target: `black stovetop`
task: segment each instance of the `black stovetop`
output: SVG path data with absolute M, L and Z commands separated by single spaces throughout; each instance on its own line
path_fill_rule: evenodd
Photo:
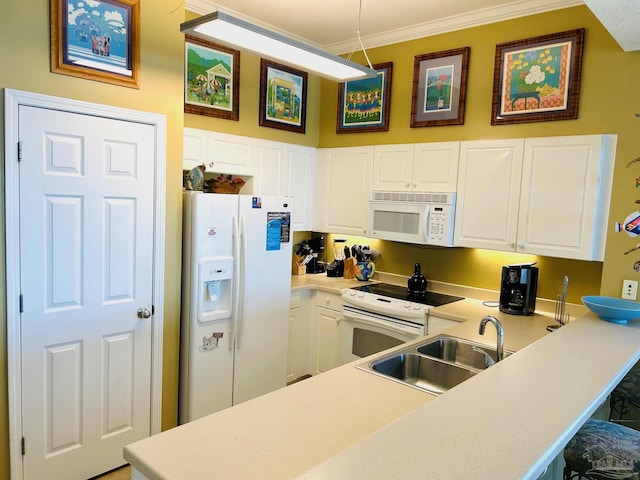
M 455 302 L 465 298 L 456 296 L 427 291 L 424 295 L 409 295 L 407 288 L 401 286 L 383 283 L 371 284 L 353 287 L 353 289 L 377 295 L 428 305 L 435 307 Z

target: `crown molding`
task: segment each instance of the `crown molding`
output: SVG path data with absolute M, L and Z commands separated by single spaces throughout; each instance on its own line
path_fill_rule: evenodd
M 373 48 L 417 39 L 444 33 L 551 11 L 586 4 L 583 0 L 518 0 L 496 7 L 481 9 L 465 14 L 457 15 L 424 23 L 412 25 L 372 35 L 361 37 L 366 48 Z M 298 40 L 318 47 L 335 54 L 341 54 L 353 51 L 354 47 L 354 39 L 333 44 L 321 45 L 311 42 L 307 39 L 293 35 L 291 33 L 237 12 L 225 8 L 225 12 L 236 17 Z M 185 0 L 185 9 L 200 14 L 206 14 L 218 10 L 215 2 L 211 0 Z
M 419 24 L 362 37 L 363 42 L 366 48 L 374 48 L 464 29 L 494 23 L 555 10 L 567 8 L 584 4 L 584 0 L 519 0 L 501 6 L 477 10 L 466 14 L 457 15 Z M 346 53 L 353 50 L 354 40 L 326 45 L 322 48 L 332 53 Z

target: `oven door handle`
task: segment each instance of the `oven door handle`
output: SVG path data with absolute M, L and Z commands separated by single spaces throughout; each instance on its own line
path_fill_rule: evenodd
M 353 320 L 358 322 L 375 326 L 394 332 L 402 333 L 416 337 L 416 338 L 423 334 L 424 330 L 423 327 L 417 326 L 409 326 L 402 323 L 399 323 L 388 318 L 382 318 L 370 313 L 365 314 L 349 309 L 344 308 L 342 313 L 345 321 Z

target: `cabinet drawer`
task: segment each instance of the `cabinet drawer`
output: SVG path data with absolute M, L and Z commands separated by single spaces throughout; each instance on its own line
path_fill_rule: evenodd
M 337 311 L 341 311 L 342 306 L 341 299 L 340 295 L 319 291 L 315 291 L 315 305 Z

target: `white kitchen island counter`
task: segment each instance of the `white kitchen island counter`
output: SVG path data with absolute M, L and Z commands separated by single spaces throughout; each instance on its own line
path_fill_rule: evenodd
M 640 357 L 640 322 L 618 325 L 604 322 L 591 315 L 587 315 L 550 334 L 444 394 L 437 397 L 357 369 L 354 362 L 261 397 L 127 446 L 123 454 L 135 469 L 151 480 L 196 479 L 286 479 L 300 477 L 306 479 L 388 479 L 392 478 L 477 479 L 501 479 L 536 478 L 555 457 L 579 427 L 603 401 L 622 377 Z M 506 346 L 531 343 L 542 335 L 550 317 L 534 316 L 504 318 Z M 477 337 L 477 318 L 446 331 L 451 334 L 465 336 L 491 344 L 495 342 L 495 333 L 489 325 L 485 336 Z M 536 338 L 519 338 L 528 335 Z

